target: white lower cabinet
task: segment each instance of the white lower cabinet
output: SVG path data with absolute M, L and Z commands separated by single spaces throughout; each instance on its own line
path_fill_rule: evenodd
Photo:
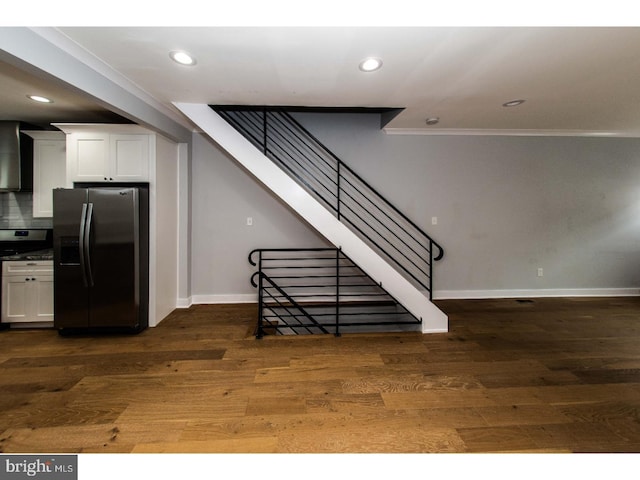
M 53 261 L 5 261 L 2 265 L 2 306 L 1 319 L 2 323 L 16 323 L 53 322 Z

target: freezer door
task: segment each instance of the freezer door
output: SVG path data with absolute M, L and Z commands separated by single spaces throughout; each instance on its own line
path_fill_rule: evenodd
M 88 314 L 88 286 L 82 257 L 84 222 L 88 193 L 86 189 L 53 189 L 53 235 L 54 257 L 54 326 L 58 329 L 87 327 L 89 319 Z
M 138 328 L 140 324 L 140 282 L 139 193 L 137 188 L 90 188 L 88 196 L 88 203 L 86 235 L 88 239 L 87 262 L 87 275 L 91 286 L 89 298 L 89 327 L 102 328 Z

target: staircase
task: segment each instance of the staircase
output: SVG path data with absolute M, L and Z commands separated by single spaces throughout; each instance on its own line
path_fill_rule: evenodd
M 409 313 L 419 321 L 423 333 L 448 331 L 447 317 L 431 301 L 433 263 L 443 257 L 443 250 L 437 243 L 385 199 L 301 126 L 288 112 L 276 108 L 226 107 L 211 107 L 207 105 L 176 103 L 176 107 L 256 177 L 313 226 Z

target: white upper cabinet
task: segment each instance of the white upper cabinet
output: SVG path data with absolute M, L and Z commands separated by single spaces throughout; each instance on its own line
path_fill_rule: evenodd
M 149 176 L 149 151 L 150 135 L 110 135 L 110 159 L 109 163 L 110 173 L 110 180 L 122 182 L 133 181 L 148 180 Z
M 77 132 L 67 136 L 67 178 L 71 181 L 85 181 L 94 182 L 107 180 L 108 170 L 109 136 L 105 134 Z
M 67 183 L 70 187 L 75 182 L 149 182 L 149 169 L 151 152 L 154 138 L 152 133 L 136 125 L 86 124 L 54 124 L 67 134 Z
M 33 218 L 53 216 L 53 202 L 52 193 L 53 189 L 65 187 L 66 183 L 66 139 L 64 133 L 57 131 L 26 131 L 25 133 L 34 139 L 33 168 Z

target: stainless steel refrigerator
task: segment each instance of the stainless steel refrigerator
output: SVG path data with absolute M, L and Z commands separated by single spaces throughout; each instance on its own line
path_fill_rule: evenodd
M 149 233 L 148 188 L 119 186 L 81 186 L 71 189 L 54 189 L 53 194 L 54 299 L 54 326 L 62 334 L 77 332 L 108 332 L 121 331 L 135 333 L 139 332 L 148 326 Z

